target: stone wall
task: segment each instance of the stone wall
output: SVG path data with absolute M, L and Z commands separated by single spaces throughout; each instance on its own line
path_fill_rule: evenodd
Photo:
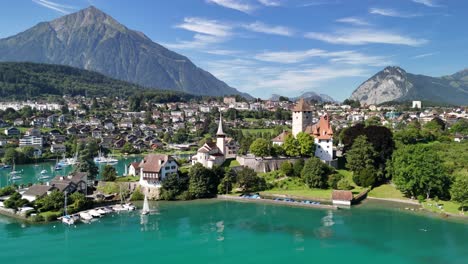
M 241 166 L 245 166 L 250 168 L 254 170 L 254 171 L 258 173 L 262 173 L 279 170 L 282 163 L 288 161 L 292 163 L 301 158 L 279 157 L 267 157 L 263 158 L 252 156 L 237 156 L 236 159 Z

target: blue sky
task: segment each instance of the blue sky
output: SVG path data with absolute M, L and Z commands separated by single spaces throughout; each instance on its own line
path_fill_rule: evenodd
M 154 41 L 188 57 L 197 65 L 207 70 L 233 87 L 258 97 L 267 98 L 273 93 L 289 96 L 296 96 L 303 92 L 310 91 L 327 94 L 339 100 L 347 98 L 358 85 L 387 65 L 398 65 L 409 72 L 434 76 L 448 75 L 468 67 L 468 35 L 465 30 L 468 23 L 468 1 L 456 0 L 395 0 L 389 1 L 367 0 L 163 0 L 151 1 L 145 0 L 19 0 L 11 1 L 1 0 L 0 5 L 0 39 L 16 34 L 42 21 L 48 21 L 68 13 L 93 5 L 107 13 L 129 28 L 142 31 Z

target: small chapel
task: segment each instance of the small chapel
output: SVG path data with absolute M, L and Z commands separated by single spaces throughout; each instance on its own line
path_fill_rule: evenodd
M 204 167 L 208 168 L 212 168 L 217 165 L 222 165 L 226 158 L 226 136 L 223 131 L 222 116 L 220 112 L 220 117 L 219 121 L 218 128 L 216 135 L 216 142 L 211 141 L 211 139 L 207 141 L 204 145 L 197 150 L 197 154 L 191 157 L 193 166 L 197 163 L 201 163 Z

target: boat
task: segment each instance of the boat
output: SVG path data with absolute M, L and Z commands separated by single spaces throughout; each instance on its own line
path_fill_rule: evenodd
M 145 196 L 143 206 L 143 208 L 141 212 L 142 215 L 146 215 L 149 214 L 150 210 L 149 209 L 149 205 L 146 193 Z
M 39 179 L 37 180 L 45 180 L 50 178 L 50 176 L 45 174 L 43 174 L 37 178 Z
M 101 215 L 109 214 L 108 213 L 108 212 L 101 208 L 97 208 L 99 209 L 95 209 L 97 210 L 95 211 Z
M 121 204 L 117 204 L 112 207 L 113 211 L 119 212 L 122 211 L 128 211 L 127 208 L 126 208 Z
M 48 171 L 44 169 L 43 171 L 42 169 L 40 173 L 42 174 L 46 174 L 47 172 Z
M 89 210 L 88 213 L 89 214 L 94 218 L 98 218 L 101 217 L 101 214 L 96 211 L 98 210 L 91 209 L 93 210 Z
M 91 221 L 93 218 L 89 213 L 85 212 L 81 212 L 79 213 L 80 219 L 81 221 L 86 223 L 87 222 Z
M 132 211 L 136 210 L 136 207 L 131 203 L 125 203 L 127 204 L 123 204 L 123 207 L 127 209 L 127 211 Z
M 12 167 L 10 165 L 6 164 L 1 167 L 4 169 L 6 169 Z
M 58 160 L 58 157 L 57 160 L 56 164 L 54 168 L 55 171 L 62 170 L 62 166 L 60 164 Z
M 62 223 L 69 225 L 74 225 L 75 223 L 75 218 L 69 215 L 68 216 L 67 209 L 67 192 L 65 192 L 64 212 L 64 216 L 62 218 Z
M 13 181 L 22 179 L 23 178 L 19 175 L 15 174 L 12 173 L 10 177 L 11 178 L 9 179 Z
M 72 166 L 76 164 L 77 160 L 77 154 L 75 154 L 75 156 L 71 158 L 66 158 L 64 153 L 63 157 L 57 164 L 63 167 Z
M 118 163 L 118 160 L 114 158 L 110 157 L 105 157 L 100 150 L 98 153 L 98 157 L 96 157 L 93 159 L 95 163 L 100 163 L 105 164 L 114 165 Z

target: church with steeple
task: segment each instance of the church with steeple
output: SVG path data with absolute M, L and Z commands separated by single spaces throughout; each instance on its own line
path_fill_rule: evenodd
M 223 130 L 222 117 L 221 112 L 219 121 L 218 128 L 216 135 L 216 142 L 209 140 L 200 148 L 198 150 L 196 155 L 192 156 L 192 165 L 195 165 L 197 163 L 201 163 L 204 167 L 208 168 L 212 168 L 216 165 L 222 165 L 226 158 L 226 136 Z

